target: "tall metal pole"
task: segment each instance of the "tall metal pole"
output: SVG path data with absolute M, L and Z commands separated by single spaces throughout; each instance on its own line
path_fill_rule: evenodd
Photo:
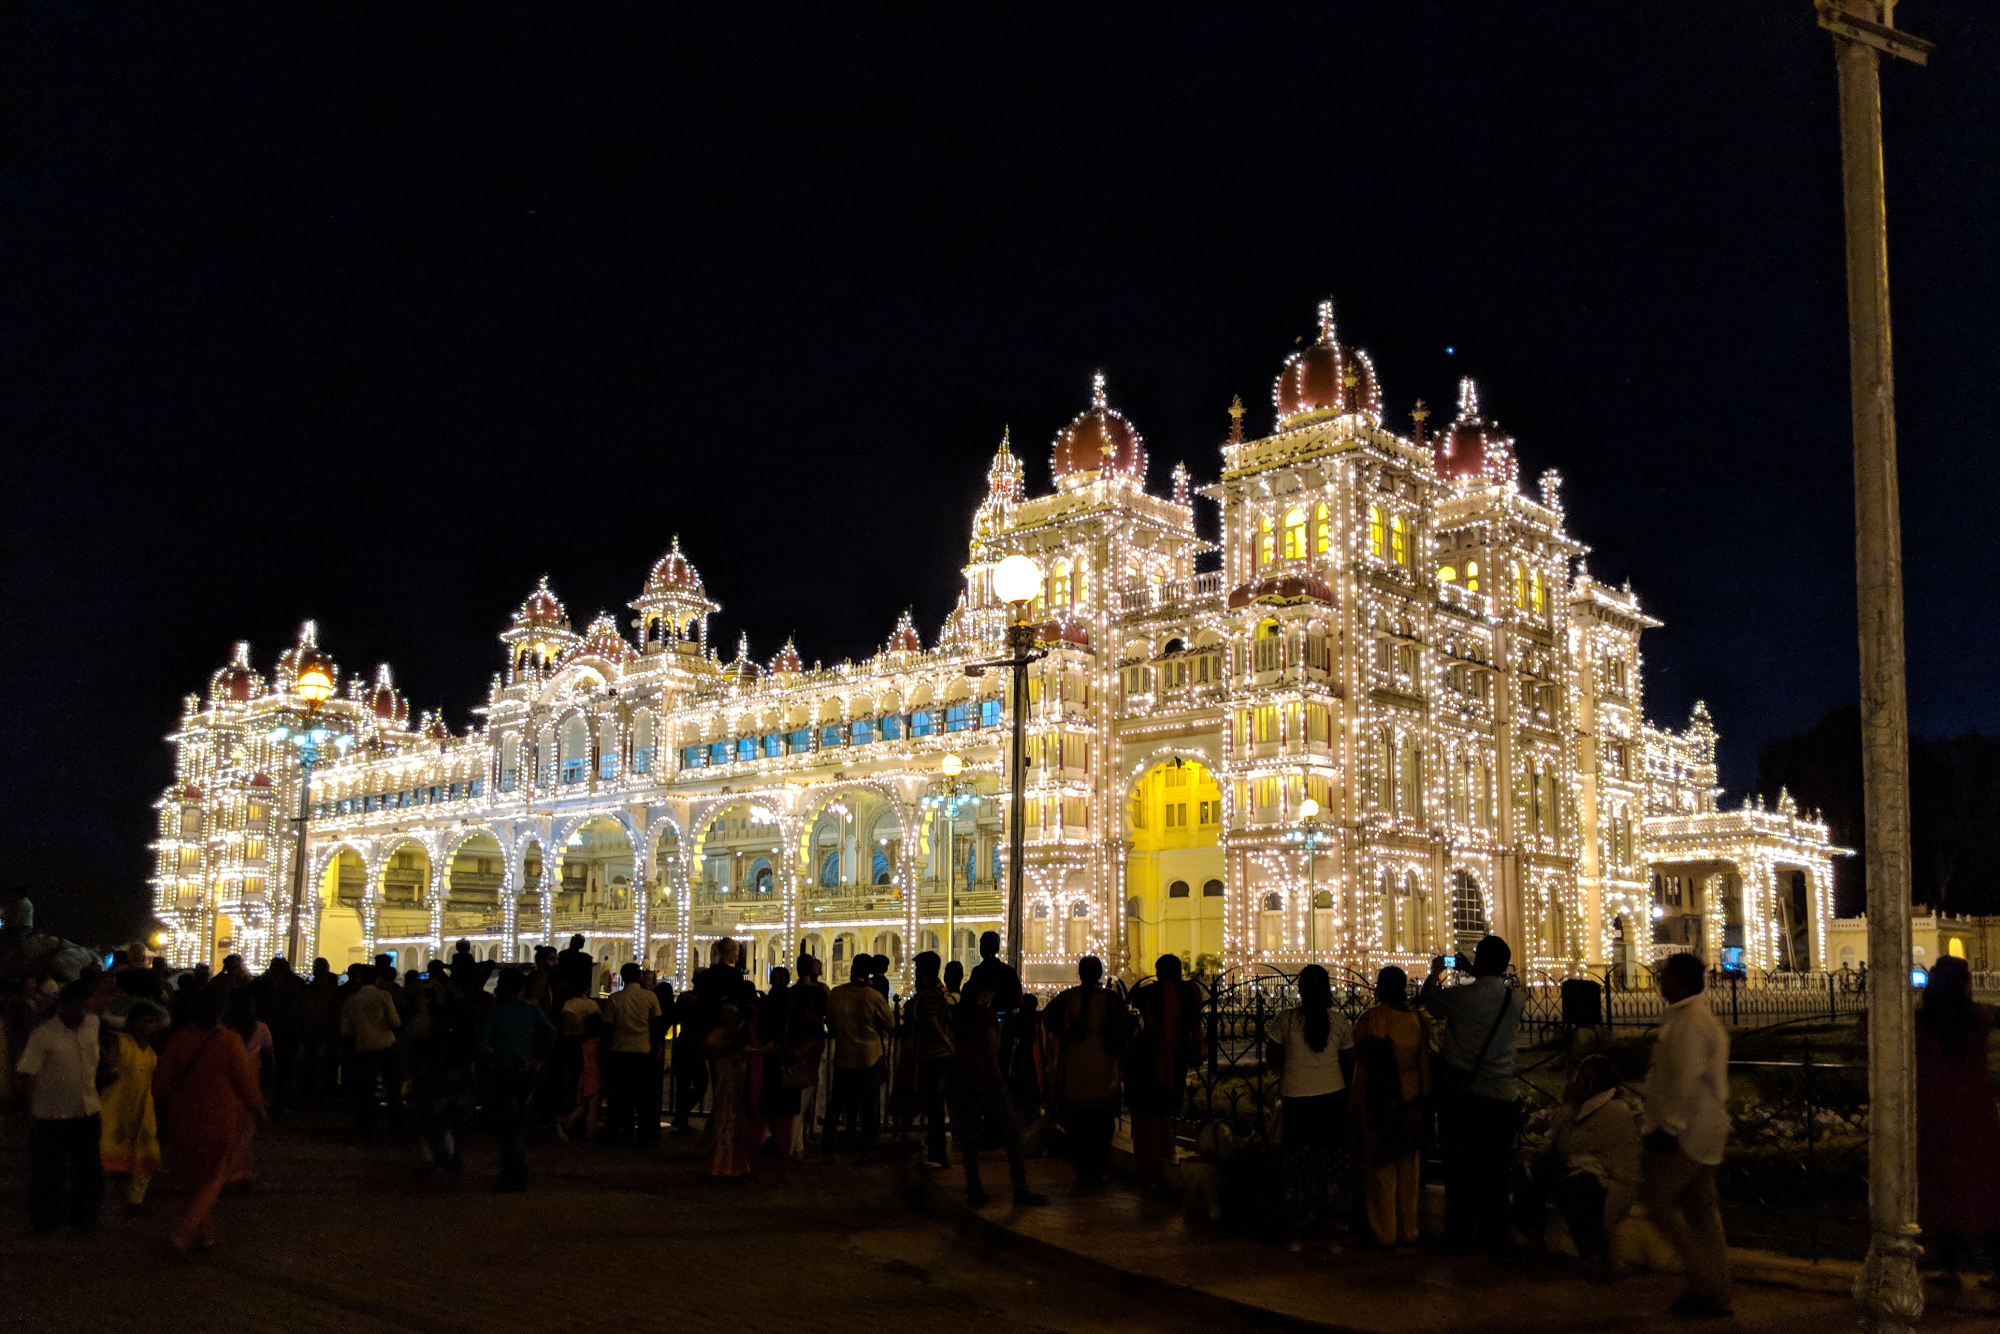
M 305 891 L 305 870 L 307 858 L 307 827 L 309 812 L 309 790 L 312 765 L 305 753 L 301 751 L 301 776 L 297 839 L 287 938 L 286 959 L 296 971 L 302 964 L 299 956 L 303 949 L 302 914 Z
M 1854 1289 L 1866 1329 L 1885 1334 L 1912 1330 L 1923 1311 L 1923 1288 L 1917 1271 L 1916 1156 L 1914 1104 L 1913 991 L 1908 974 L 1911 945 L 1907 731 L 1899 509 L 1894 419 L 1878 50 L 1921 61 L 1929 46 L 1894 32 L 1892 0 L 1819 0 L 1819 23 L 1835 33 L 1844 185 L 1854 452 L 1860 686 L 1866 850 L 1865 863 L 1869 954 L 1870 1248 Z
M 1035 627 L 1029 624 L 1013 624 L 1009 628 L 1012 673 L 1009 834 L 1007 902 L 1007 940 L 1008 962 L 1018 973 L 1022 965 L 1024 923 L 1023 918 L 1023 866 L 1025 831 L 1025 727 L 1028 699 L 1028 669 L 1037 656 L 1032 656 L 1035 640 Z
M 955 782 L 947 782 L 947 799 L 939 811 L 946 821 L 944 845 L 947 941 L 946 960 L 956 959 L 955 896 L 953 884 L 954 869 L 952 864 L 955 860 Z

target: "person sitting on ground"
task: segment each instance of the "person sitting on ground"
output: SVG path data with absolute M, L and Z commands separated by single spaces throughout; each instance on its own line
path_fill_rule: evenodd
M 1612 1269 L 1612 1242 L 1618 1225 L 1630 1214 L 1641 1182 L 1641 1143 L 1633 1108 L 1623 1099 L 1616 1067 L 1605 1055 L 1594 1054 L 1581 1061 L 1568 1084 L 1553 1123 L 1549 1149 L 1535 1164 L 1534 1181 L 1543 1197 L 1560 1210 L 1582 1262 L 1608 1271 Z

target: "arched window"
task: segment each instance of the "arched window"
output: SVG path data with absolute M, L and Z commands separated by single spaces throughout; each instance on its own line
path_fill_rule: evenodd
M 1216 879 L 1211 879 L 1204 882 L 1202 893 L 1204 897 L 1223 897 L 1225 892 L 1223 881 Z
M 891 881 L 891 866 L 885 849 L 878 847 L 873 850 L 871 862 L 872 883 L 876 885 L 888 885 Z
M 1269 892 L 1264 896 L 1263 905 L 1263 910 L 1268 913 L 1282 913 L 1284 904 L 1282 895 L 1277 892 Z
M 1408 567 L 1411 562 L 1411 534 L 1402 515 L 1393 515 L 1390 521 L 1390 559 L 1400 566 Z
M 1141 898 L 1137 895 L 1128 897 L 1126 904 L 1126 913 L 1128 918 L 1136 920 L 1143 918 L 1143 903 Z
M 835 888 L 839 885 L 840 855 L 838 851 L 827 852 L 821 863 L 819 882 L 823 888 Z
M 520 741 L 517 736 L 509 735 L 503 739 L 501 747 L 501 763 L 499 783 L 501 791 L 511 791 L 517 786 L 519 779 L 520 751 Z
M 1070 594 L 1072 605 L 1079 608 L 1083 607 L 1086 603 L 1085 578 L 1085 562 L 1078 560 L 1072 570 Z
M 1260 519 L 1257 542 L 1257 564 L 1260 569 L 1268 567 L 1275 563 L 1276 553 L 1276 543 L 1273 518 L 1267 514 Z
M 560 781 L 569 784 L 583 781 L 586 776 L 590 749 L 588 729 L 581 716 L 571 716 L 563 724 L 560 747 Z
M 1385 868 L 1382 873 L 1380 896 L 1380 910 L 1386 947 L 1391 951 L 1402 952 L 1406 947 L 1402 937 L 1403 913 L 1399 893 L 1400 883 L 1393 868 Z
M 635 721 L 633 731 L 633 771 L 640 775 L 651 774 L 654 750 L 652 714 L 643 711 Z
M 1522 566 L 1517 561 L 1512 567 L 1515 602 L 1517 609 L 1524 610 L 1528 608 L 1526 576 Z
M 1168 886 L 1168 895 L 1169 899 L 1178 898 L 1188 898 L 1190 894 L 1190 888 L 1188 882 L 1181 880 L 1175 880 Z
M 1286 559 L 1301 559 L 1307 555 L 1306 511 L 1302 507 L 1289 510 L 1284 517 L 1283 551 Z
M 1371 504 L 1368 508 L 1368 543 L 1370 555 L 1378 559 L 1385 558 L 1387 550 L 1385 522 L 1383 512 L 1378 505 Z
M 1401 899 L 1404 920 L 1402 931 L 1403 944 L 1399 948 L 1412 952 L 1423 951 L 1428 936 L 1427 909 L 1427 897 L 1423 894 L 1418 876 L 1414 870 L 1405 873 Z
M 1086 903 L 1079 900 L 1072 904 L 1066 926 L 1066 948 L 1070 954 L 1080 956 L 1087 951 L 1089 943 L 1089 909 Z
M 1070 601 L 1071 577 L 1071 564 L 1066 558 L 1057 560 L 1054 566 L 1049 583 L 1049 603 L 1051 607 L 1066 607 Z
M 1458 579 L 1458 571 L 1453 565 L 1445 564 L 1439 568 L 1438 577 L 1441 583 L 1455 583 Z
M 1471 560 L 1466 563 L 1465 572 L 1465 586 L 1468 592 L 1479 592 L 1479 563 L 1475 560 Z
M 1454 873 L 1453 892 L 1453 931 L 1462 945 L 1474 944 L 1488 932 L 1483 895 L 1469 871 L 1461 870 Z
M 1314 520 L 1314 555 L 1324 556 L 1329 552 L 1331 544 L 1331 528 L 1329 508 L 1325 502 L 1321 502 L 1315 507 Z
M 1529 570 L 1529 601 L 1531 609 L 1538 615 L 1543 613 L 1545 609 L 1543 588 L 1540 570 Z

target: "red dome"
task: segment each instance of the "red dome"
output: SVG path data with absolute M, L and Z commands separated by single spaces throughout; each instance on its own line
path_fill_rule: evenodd
M 921 651 L 922 647 L 920 636 L 914 626 L 910 610 L 906 609 L 899 620 L 886 646 L 887 652 L 898 653 L 912 653 Z
M 230 662 L 211 676 L 209 691 L 211 700 L 217 702 L 243 703 L 261 693 L 262 681 L 251 667 L 249 659 L 250 646 L 247 641 L 239 641 L 234 645 Z
M 1442 476 L 1460 479 L 1476 479 L 1499 484 L 1518 483 L 1518 467 L 1512 439 L 1481 415 L 1476 384 L 1470 377 L 1461 380 L 1458 417 L 1449 428 L 1438 436 L 1434 448 L 1436 467 Z
M 697 571 L 682 553 L 676 535 L 671 549 L 653 567 L 646 582 L 644 594 L 651 595 L 681 590 L 700 591 L 703 581 Z
M 1058 433 L 1054 444 L 1053 473 L 1058 482 L 1068 477 L 1101 472 L 1143 484 L 1147 457 L 1141 436 L 1123 415 L 1107 406 L 1104 375 L 1100 372 L 1094 377 L 1093 404 Z
M 1309 574 L 1269 578 L 1239 587 L 1230 594 L 1227 605 L 1231 610 L 1259 602 L 1291 604 L 1310 600 L 1331 604 L 1334 596 L 1327 584 L 1316 575 Z
M 770 668 L 771 674 L 796 674 L 803 671 L 803 664 L 793 641 L 790 638 L 772 661 Z
M 272 785 L 272 780 L 268 773 L 260 772 L 255 774 L 250 778 L 248 786 L 253 789 L 269 789 Z
M 615 620 L 608 612 L 601 612 L 587 627 L 582 653 L 599 657 L 615 665 L 621 665 L 636 655 L 629 642 L 625 640 L 617 628 Z
M 429 739 L 435 741 L 442 741 L 447 739 L 450 734 L 441 714 L 432 715 L 425 729 L 425 736 Z
M 1380 419 L 1380 393 L 1371 359 L 1361 349 L 1341 346 L 1337 339 L 1331 300 L 1319 306 L 1320 333 L 1315 343 L 1289 356 L 1273 387 L 1273 399 L 1280 429 L 1303 423 L 1316 415 L 1363 413 Z
M 407 722 L 409 711 L 408 701 L 394 688 L 391 670 L 387 663 L 379 664 L 373 686 L 366 697 L 371 713 L 381 722 L 396 727 L 402 727 Z
M 568 630 L 568 620 L 566 609 L 548 586 L 545 575 L 514 616 L 516 624 L 559 627 Z

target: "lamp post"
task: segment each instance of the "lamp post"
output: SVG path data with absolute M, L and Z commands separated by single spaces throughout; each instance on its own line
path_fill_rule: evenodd
M 1316 850 L 1324 835 L 1318 819 L 1320 808 L 1315 798 L 1307 797 L 1298 805 L 1301 827 L 1285 833 L 1285 841 L 1302 844 L 1306 850 L 1308 891 L 1307 900 L 1309 957 L 1312 962 L 1318 963 L 1317 919 Z
M 1025 722 L 1028 700 L 1027 668 L 1047 654 L 1036 647 L 1037 633 L 1028 613 L 1044 582 L 1042 570 L 1031 558 L 1016 554 L 1001 560 L 993 573 L 993 592 L 1008 606 L 1007 659 L 967 665 L 968 675 L 981 675 L 986 669 L 1003 667 L 1012 669 L 1009 844 L 1006 926 L 1008 962 L 1019 973 L 1023 947 L 1023 866 L 1025 823 Z
M 302 916 L 304 898 L 311 771 L 320 762 L 323 748 L 330 743 L 343 752 L 353 739 L 345 733 L 335 737 L 328 728 L 318 725 L 318 712 L 335 689 L 330 664 L 324 655 L 309 646 L 302 651 L 293 687 L 305 704 L 305 717 L 297 728 L 282 724 L 266 734 L 271 741 L 291 743 L 300 764 L 298 831 L 286 943 L 287 960 L 297 969 L 303 947 Z
M 964 760 L 955 753 L 949 753 L 942 759 L 941 768 L 946 780 L 943 792 L 929 795 L 922 799 L 922 805 L 942 818 L 945 828 L 942 857 L 946 903 L 947 950 L 949 958 L 956 958 L 955 897 L 953 882 L 955 855 L 955 822 L 960 811 L 977 804 L 979 798 L 966 790 L 960 780 L 964 767 Z
M 1912 989 L 1905 979 L 1911 944 L 1908 764 L 1900 530 L 1886 247 L 1886 223 L 1878 61 L 1881 53 L 1925 65 L 1932 44 L 1893 28 L 1894 0 L 1815 0 L 1819 25 L 1835 35 L 1844 188 L 1854 461 L 1866 896 L 1871 975 L 1869 988 L 1870 1248 L 1853 1293 L 1862 1307 L 1864 1328 L 1881 1334 L 1912 1329 L 1923 1312 L 1923 1287 L 1917 1271 L 1916 1155 Z

